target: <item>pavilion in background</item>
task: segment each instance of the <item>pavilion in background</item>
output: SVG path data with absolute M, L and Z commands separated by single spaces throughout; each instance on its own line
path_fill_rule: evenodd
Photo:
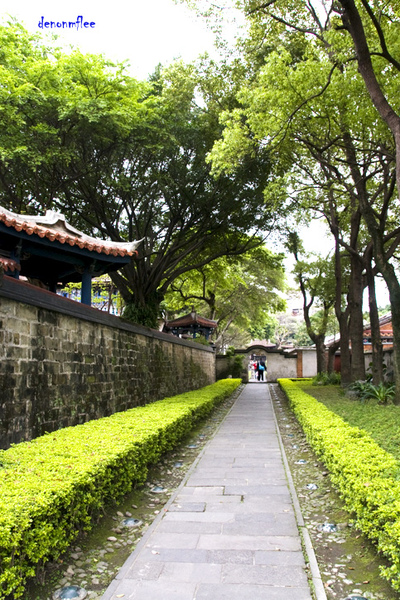
M 210 335 L 216 328 L 218 324 L 217 321 L 208 319 L 199 315 L 193 310 L 192 312 L 186 315 L 165 323 L 164 330 L 166 332 L 170 332 L 179 337 L 191 337 L 195 339 L 197 335 L 203 335 L 207 341 Z

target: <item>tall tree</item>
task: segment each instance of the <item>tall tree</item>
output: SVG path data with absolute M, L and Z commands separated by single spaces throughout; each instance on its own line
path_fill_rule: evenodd
M 270 156 L 263 148 L 245 159 L 235 173 L 214 178 L 205 159 L 221 129 L 218 118 L 220 89 L 216 89 L 216 78 L 201 77 L 194 67 L 178 63 L 154 77 L 151 83 L 137 82 L 126 74 L 123 65 L 113 65 L 102 57 L 74 52 L 68 55 L 44 49 L 38 41 L 24 34 L 25 46 L 17 45 L 17 57 L 13 53 L 14 27 L 4 27 L 0 32 L 8 45 L 0 60 L 2 65 L 0 89 L 19 135 L 15 137 L 4 127 L 0 133 L 0 146 L 5 149 L 0 157 L 0 201 L 15 209 L 33 211 L 52 207 L 60 210 L 87 232 L 117 241 L 143 239 L 138 257 L 113 278 L 130 310 L 126 313 L 138 322 L 155 326 L 161 299 L 176 277 L 225 255 L 237 255 L 261 243 L 258 233 L 268 231 L 276 221 L 276 216 L 264 197 L 263 191 L 270 174 Z M 207 256 L 203 251 L 205 247 L 211 249 Z
M 314 256 L 305 254 L 300 238 L 296 232 L 291 232 L 288 237 L 288 249 L 293 255 L 296 262 L 294 272 L 297 281 L 299 285 L 303 300 L 303 314 L 308 335 L 315 344 L 317 357 L 317 373 L 326 372 L 328 367 L 325 340 L 328 328 L 329 318 L 336 299 L 336 284 L 334 266 L 334 262 L 330 257 Z M 321 318 L 316 321 L 311 318 L 317 307 L 320 309 Z
M 398 29 L 400 16 L 397 5 L 379 1 L 362 0 L 358 4 L 353 0 L 346 0 L 319 4 L 309 1 L 304 4 L 301 19 L 293 9 L 300 9 L 296 2 L 284 3 L 278 0 L 260 4 L 245 1 L 246 8 L 253 14 L 267 13 L 276 26 L 289 28 L 308 37 L 312 36 L 326 49 L 335 69 L 344 72 L 354 61 L 354 50 L 357 68 L 373 106 L 376 110 L 374 121 L 376 125 L 375 142 L 377 146 L 384 140 L 382 156 L 390 148 L 391 159 L 396 165 L 397 197 L 400 193 L 400 119 L 396 110 L 400 69 L 398 58 Z M 397 246 L 399 233 L 396 222 L 393 218 L 396 212 L 393 194 L 383 190 L 378 209 L 367 193 L 371 180 L 360 166 L 359 155 L 354 152 L 354 145 L 345 143 L 348 164 L 353 178 L 353 185 L 356 190 L 359 209 L 367 226 L 373 245 L 373 254 L 377 270 L 382 274 L 389 290 L 393 320 L 394 340 L 394 365 L 396 388 L 396 401 L 400 403 L 400 285 L 392 260 L 393 248 Z M 337 32 L 349 32 L 351 42 L 344 36 L 340 39 Z M 339 93 L 335 107 L 339 106 L 342 97 Z M 335 18 L 335 12 L 341 16 L 341 23 Z M 388 133 L 392 134 L 392 143 L 388 142 Z M 357 94 L 357 101 L 366 94 Z M 352 80 L 356 81 L 360 78 L 356 74 Z M 352 111 L 353 122 L 356 111 Z M 380 159 L 376 153 L 377 164 Z
M 246 83 L 238 96 L 242 106 L 223 118 L 227 126 L 221 140 L 215 145 L 212 155 L 216 168 L 228 168 L 235 155 L 247 151 L 243 138 L 279 151 L 280 163 L 288 174 L 283 181 L 288 193 L 297 200 L 302 210 L 308 208 L 323 213 L 335 238 L 337 263 L 338 291 L 337 312 L 341 328 L 344 381 L 363 377 L 364 363 L 362 340 L 362 273 L 368 253 L 368 243 L 361 220 L 367 214 L 364 205 L 373 216 L 382 236 L 382 262 L 388 263 L 399 242 L 397 226 L 393 220 L 393 144 L 387 131 L 376 118 L 376 113 L 353 63 L 351 46 L 344 44 L 341 32 L 336 29 L 331 4 L 323 18 L 315 3 L 283 2 L 278 0 L 265 3 L 242 2 L 252 22 L 252 37 L 246 42 L 247 60 L 251 60 L 251 52 L 255 52 L 256 67 L 252 80 Z M 351 264 L 348 311 L 341 310 L 340 280 L 342 269 L 340 263 L 343 251 L 348 253 Z M 353 358 L 351 367 L 347 341 L 351 337 Z M 261 67 L 260 54 L 264 59 Z M 375 256 L 376 266 L 381 269 Z
M 218 349 L 224 345 L 229 331 L 233 327 L 244 332 L 254 327 L 262 328 L 273 313 L 284 309 L 285 303 L 281 294 L 285 288 L 284 270 L 282 265 L 283 255 L 275 255 L 265 247 L 261 246 L 237 257 L 227 257 L 221 258 L 199 269 L 193 270 L 177 279 L 170 287 L 166 299 L 167 313 L 179 314 L 193 306 L 209 318 L 217 321 L 218 325 L 213 340 Z
M 397 6 L 391 7 L 386 3 L 378 2 L 371 3 L 366 0 L 362 0 L 361 7 L 352 0 L 341 0 L 334 6 L 341 17 L 344 29 L 349 32 L 353 43 L 359 70 L 371 99 L 382 121 L 386 124 L 393 136 L 395 148 L 397 196 L 400 197 L 400 118 L 396 109 L 398 92 L 392 95 L 394 81 L 398 84 L 400 73 L 400 62 L 396 57 L 398 53 L 398 29 L 400 18 Z M 394 376 L 396 387 L 396 401 L 400 404 L 400 284 L 393 264 L 388 260 L 385 245 L 385 237 L 376 214 L 368 202 L 362 202 L 361 207 L 374 247 L 374 256 L 378 269 L 382 274 L 389 290 L 392 316 L 394 343 Z M 389 79 L 392 85 L 388 86 Z

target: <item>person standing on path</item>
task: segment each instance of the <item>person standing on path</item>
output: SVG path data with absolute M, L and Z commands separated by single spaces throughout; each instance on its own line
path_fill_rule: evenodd
M 258 362 L 254 362 L 253 369 L 254 367 L 254 379 L 258 380 Z
M 258 364 L 258 381 L 264 381 L 264 373 L 266 370 L 266 365 L 264 360 L 260 360 L 257 364 Z

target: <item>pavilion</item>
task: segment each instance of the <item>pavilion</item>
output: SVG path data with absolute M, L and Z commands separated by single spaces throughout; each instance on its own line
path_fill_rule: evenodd
M 107 241 L 91 237 L 76 229 L 67 222 L 64 215 L 53 211 L 46 211 L 45 216 L 18 215 L 0 206 L 0 262 L 5 274 L 17 279 L 22 276 L 42 287 L 56 292 L 57 285 L 72 282 L 82 282 L 81 303 L 91 305 L 91 278 L 117 270 L 130 262 L 132 256 L 137 255 L 136 249 L 140 241 L 126 243 Z
M 187 335 L 196 339 L 197 334 L 204 335 L 205 339 L 208 340 L 210 335 L 218 325 L 217 321 L 210 320 L 197 314 L 193 309 L 192 312 L 188 314 L 171 321 L 167 321 L 164 327 L 164 331 L 171 332 L 179 337 Z

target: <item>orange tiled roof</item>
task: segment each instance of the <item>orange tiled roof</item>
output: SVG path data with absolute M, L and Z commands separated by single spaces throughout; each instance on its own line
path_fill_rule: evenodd
M 45 237 L 51 241 L 55 241 L 72 246 L 78 246 L 79 248 L 115 256 L 123 256 L 137 254 L 136 249 L 140 241 L 126 243 L 106 241 L 88 236 L 74 228 L 67 222 L 63 214 L 52 211 L 46 211 L 46 216 L 41 216 L 19 215 L 0 207 L 0 222 L 9 227 L 14 229 L 19 232 L 23 231 L 29 235 L 37 234 L 41 239 Z
M 19 264 L 14 260 L 10 258 L 0 256 L 0 262 L 3 266 L 5 271 L 9 271 L 14 272 L 15 270 L 20 271 L 21 269 L 21 265 Z
M 379 322 L 381 337 L 388 337 L 393 336 L 392 317 L 390 313 L 380 317 Z M 370 325 L 364 328 L 364 336 L 371 336 L 371 329 Z

